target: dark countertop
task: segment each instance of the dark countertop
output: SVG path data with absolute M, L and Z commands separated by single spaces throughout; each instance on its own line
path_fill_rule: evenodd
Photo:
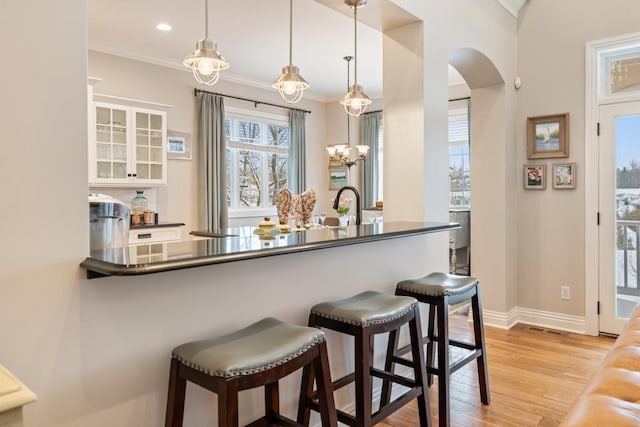
M 167 253 L 162 260 L 137 264 L 137 259 L 130 259 L 129 248 L 111 249 L 92 251 L 91 255 L 79 265 L 87 270 L 87 277 L 91 278 L 112 275 L 140 275 L 258 258 L 341 246 L 451 230 L 460 226 L 456 223 L 414 222 L 392 222 L 343 227 L 313 228 L 308 230 L 277 235 L 269 239 L 265 239 L 253 233 L 254 227 L 240 227 L 212 233 L 212 236 L 224 236 L 205 239 L 166 243 Z

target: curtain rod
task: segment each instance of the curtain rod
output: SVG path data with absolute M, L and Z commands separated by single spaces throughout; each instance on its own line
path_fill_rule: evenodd
M 194 96 L 196 96 L 200 93 L 204 93 L 211 94 L 243 101 L 254 103 L 254 107 L 256 107 L 260 104 L 275 107 L 291 110 L 297 111 L 301 111 L 305 113 L 311 114 L 311 111 L 302 109 L 298 109 L 284 106 L 266 102 L 254 100 L 246 98 L 229 95 L 224 94 L 220 93 L 210 92 L 205 90 L 194 88 Z
M 360 115 L 365 115 L 378 113 L 382 113 L 383 112 L 382 108 L 381 110 L 377 110 L 363 113 Z
M 469 100 L 472 98 L 470 97 L 464 97 L 460 98 L 450 99 L 447 101 L 451 102 L 465 100 Z

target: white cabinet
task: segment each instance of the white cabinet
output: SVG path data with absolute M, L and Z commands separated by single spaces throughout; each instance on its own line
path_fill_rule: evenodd
M 89 158 L 89 184 L 93 186 L 118 186 L 163 185 L 167 183 L 166 126 L 166 112 L 93 101 L 90 115 Z
M 179 226 L 171 227 L 149 227 L 145 226 L 140 228 L 131 228 L 129 231 L 128 245 L 136 245 L 162 242 L 179 241 L 181 238 L 181 231 Z

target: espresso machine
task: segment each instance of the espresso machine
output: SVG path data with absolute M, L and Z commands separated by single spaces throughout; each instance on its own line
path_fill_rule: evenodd
M 103 194 L 89 194 L 90 218 L 90 244 L 91 256 L 107 261 L 120 264 L 128 264 L 128 239 L 130 215 L 130 209 L 126 204 L 110 196 Z

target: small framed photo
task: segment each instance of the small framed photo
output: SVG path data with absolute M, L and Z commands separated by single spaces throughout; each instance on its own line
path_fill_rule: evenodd
M 532 117 L 527 118 L 527 159 L 553 158 L 560 158 L 569 157 L 569 132 L 568 128 L 569 122 L 569 113 L 562 114 Z
M 336 190 L 348 184 L 349 178 L 348 167 L 329 167 L 329 190 Z
M 554 163 L 552 166 L 552 187 L 555 189 L 576 189 L 576 163 Z
M 545 167 L 544 163 L 539 165 L 524 165 L 524 188 L 530 190 L 541 190 L 545 189 L 546 182 L 545 181 Z
M 189 133 L 174 131 L 167 131 L 167 154 L 168 158 L 172 159 L 191 160 L 191 146 L 190 135 Z

